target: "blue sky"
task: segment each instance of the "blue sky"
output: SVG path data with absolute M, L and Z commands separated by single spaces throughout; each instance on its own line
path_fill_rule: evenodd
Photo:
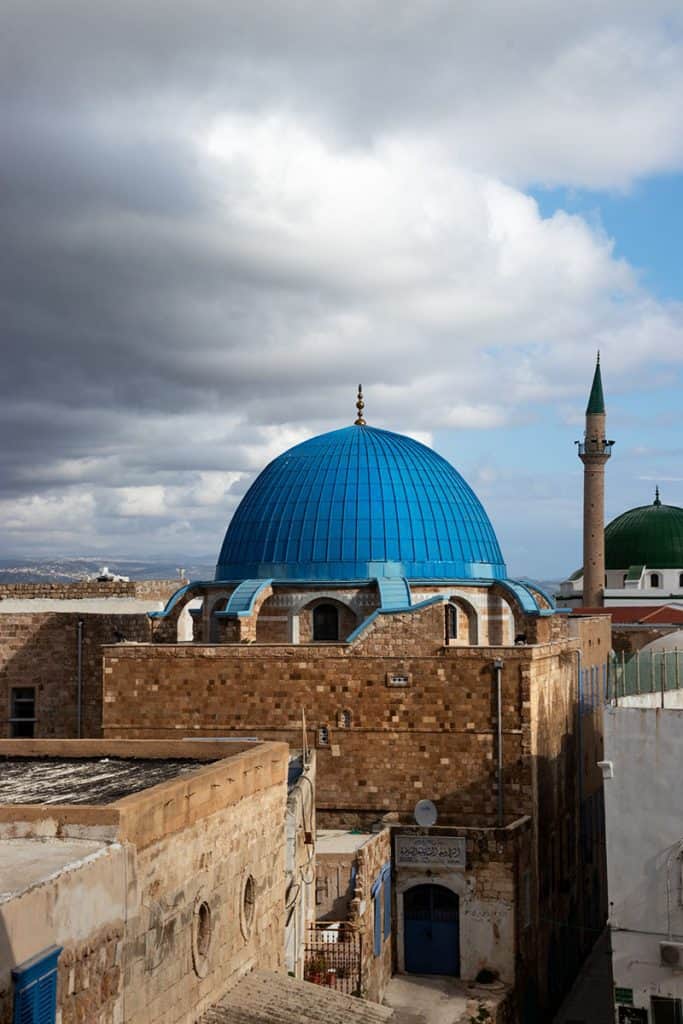
M 683 237 L 683 176 L 679 173 L 658 174 L 639 181 L 626 190 L 606 190 L 600 191 L 564 188 L 533 188 L 530 193 L 535 198 L 544 217 L 551 216 L 559 209 L 577 213 L 602 230 L 614 241 L 614 256 L 627 260 L 637 270 L 641 284 L 660 299 L 680 301 L 683 297 L 683 260 L 681 256 L 681 241 Z

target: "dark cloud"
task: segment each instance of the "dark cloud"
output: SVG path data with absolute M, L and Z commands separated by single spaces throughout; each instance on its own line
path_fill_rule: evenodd
M 598 232 L 571 216 L 544 221 L 520 187 L 531 180 L 618 185 L 680 160 L 677 124 L 683 90 L 680 62 L 680 13 L 674 4 L 625 2 L 595 4 L 495 3 L 230 3 L 94 5 L 73 0 L 12 0 L 4 5 L 0 68 L 0 299 L 3 364 L 0 379 L 0 505 L 7 551 L 123 544 L 127 554 L 210 549 L 259 465 L 302 436 L 351 421 L 355 384 L 364 381 L 373 422 L 426 435 L 435 429 L 496 427 L 536 403 L 571 400 L 583 385 L 583 363 L 599 335 L 606 350 L 632 353 L 628 373 L 655 344 L 664 363 L 680 352 L 680 311 L 647 298 Z M 631 120 L 614 136 L 615 109 Z

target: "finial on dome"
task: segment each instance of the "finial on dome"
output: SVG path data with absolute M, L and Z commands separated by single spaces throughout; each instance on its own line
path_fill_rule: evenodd
M 363 398 L 362 385 L 358 385 L 358 389 L 356 405 L 357 411 L 357 417 L 353 424 L 362 426 L 367 424 L 363 416 L 364 402 Z
M 597 353 L 596 365 L 599 365 L 600 363 L 600 351 L 598 348 Z
M 660 494 L 658 485 L 656 485 L 654 505 L 657 506 L 661 506 Z

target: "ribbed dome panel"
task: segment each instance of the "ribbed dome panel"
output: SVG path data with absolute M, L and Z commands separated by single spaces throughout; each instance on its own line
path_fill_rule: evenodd
M 217 566 L 216 579 L 264 578 L 339 580 L 401 575 L 413 578 L 506 578 L 506 569 L 493 528 L 478 498 L 456 470 L 438 454 L 413 439 L 376 428 L 353 426 L 308 439 L 275 459 L 257 477 L 237 509 L 227 531 Z
M 607 569 L 626 570 L 633 565 L 644 565 L 651 569 L 683 568 L 683 508 L 655 503 L 626 511 L 608 524 L 605 530 L 605 556 Z

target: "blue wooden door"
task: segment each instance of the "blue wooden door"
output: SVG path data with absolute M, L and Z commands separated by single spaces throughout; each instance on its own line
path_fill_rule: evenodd
M 417 885 L 404 893 L 405 969 L 410 973 L 460 976 L 459 926 L 459 897 L 441 885 Z

